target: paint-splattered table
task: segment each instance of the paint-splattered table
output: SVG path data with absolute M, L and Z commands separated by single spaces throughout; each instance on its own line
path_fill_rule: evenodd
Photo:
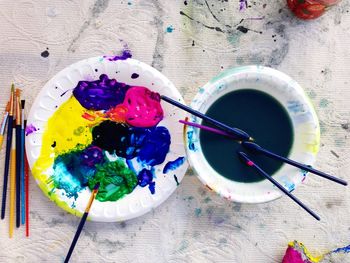
M 190 102 L 197 90 L 213 76 L 230 67 L 251 64 L 261 64 L 276 68 L 295 78 L 305 89 L 317 111 L 321 126 L 321 147 L 317 164 L 318 168 L 350 180 L 350 132 L 350 92 L 349 85 L 350 51 L 350 7 L 346 0 L 318 20 L 306 22 L 294 18 L 286 7 L 285 1 L 248 1 L 248 8 L 239 12 L 239 1 L 197 0 L 178 1 L 136 0 L 110 1 L 106 0 L 86 1 L 2 1 L 0 11 L 0 60 L 1 76 L 0 103 L 2 112 L 9 94 L 10 82 L 17 83 L 30 105 L 41 88 L 55 73 L 72 63 L 81 59 L 97 55 L 118 53 L 123 47 L 121 39 L 128 44 L 135 58 L 152 65 L 171 79 L 183 95 L 186 101 Z M 187 175 L 173 195 L 161 206 L 143 217 L 122 223 L 87 223 L 72 259 L 75 262 L 280 262 L 289 241 L 296 239 L 303 242 L 316 254 L 348 244 L 350 231 L 350 196 L 345 188 L 311 176 L 294 193 L 317 211 L 322 218 L 320 223 L 305 214 L 285 197 L 271 203 L 258 205 L 243 205 L 228 202 L 208 191 L 189 170 Z M 0 221 L 0 262 L 59 262 L 63 260 L 79 220 L 49 202 L 32 180 L 30 185 L 31 191 L 31 238 L 25 238 L 23 230 L 17 230 L 12 241 L 7 238 L 8 220 Z M 3 150 L 0 163 L 4 161 Z

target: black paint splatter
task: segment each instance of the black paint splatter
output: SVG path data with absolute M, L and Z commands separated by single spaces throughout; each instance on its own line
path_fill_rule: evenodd
M 192 46 L 195 46 L 195 43 L 193 39 L 192 44 Z
M 345 130 L 349 130 L 349 127 L 350 123 L 344 123 L 346 124 L 341 124 L 341 127 Z
M 43 58 L 47 58 L 49 56 L 48 47 L 46 50 L 41 53 L 41 55 Z
M 237 29 L 238 30 L 243 33 L 248 33 L 249 29 L 243 26 L 238 26 Z
M 135 79 L 139 77 L 139 74 L 135 73 L 134 72 L 131 76 L 132 79 Z
M 174 179 L 177 185 L 178 187 L 179 185 L 179 184 L 177 176 L 174 174 Z
M 186 1 L 184 1 L 184 5 L 187 5 L 189 3 Z
M 335 152 L 333 150 L 329 151 L 337 158 L 339 158 L 339 155 Z
M 51 146 L 53 148 L 57 147 L 56 146 L 56 142 L 55 140 Z

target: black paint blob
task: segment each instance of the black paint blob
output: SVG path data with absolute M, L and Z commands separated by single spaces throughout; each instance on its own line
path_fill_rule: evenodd
M 41 54 L 41 55 L 43 58 L 47 58 L 49 56 L 48 47 L 47 50 L 43 51 Z
M 139 77 L 139 74 L 135 73 L 134 72 L 131 76 L 132 79 L 135 79 Z

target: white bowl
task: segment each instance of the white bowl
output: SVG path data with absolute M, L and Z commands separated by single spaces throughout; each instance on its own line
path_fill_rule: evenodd
M 314 110 L 304 91 L 298 83 L 284 73 L 267 67 L 257 66 L 246 66 L 227 70 L 214 78 L 201 88 L 195 97 L 192 102 L 191 107 L 203 113 L 219 98 L 229 92 L 241 89 L 256 89 L 267 93 L 275 98 L 286 110 L 292 122 L 293 128 L 294 138 L 289 158 L 308 165 L 313 165 L 319 148 L 320 132 L 318 119 Z M 243 183 L 230 180 L 219 174 L 208 162 L 203 154 L 199 140 L 199 129 L 193 127 L 187 126 L 185 132 L 185 142 L 189 161 L 201 181 L 210 189 L 216 192 L 227 199 L 237 202 L 248 203 L 259 203 L 271 201 L 282 196 L 282 192 L 279 190 L 267 180 L 251 183 Z M 272 176 L 287 189 L 292 192 L 298 184 L 304 181 L 306 172 L 289 165 L 283 164 L 281 168 Z M 201 123 L 201 119 L 191 115 L 190 120 L 191 122 Z

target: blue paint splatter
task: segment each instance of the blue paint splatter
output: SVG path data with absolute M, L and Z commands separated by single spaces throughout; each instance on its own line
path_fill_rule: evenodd
M 200 208 L 195 208 L 195 216 L 198 217 L 201 215 L 202 211 L 202 209 Z
M 196 151 L 197 150 L 195 146 L 195 142 L 193 138 L 194 131 L 192 130 L 191 130 L 187 132 L 188 144 L 188 148 L 193 151 Z
M 333 253 L 337 253 L 341 252 L 346 253 L 350 253 L 350 245 L 348 245 L 348 246 L 340 248 L 338 248 L 332 251 Z
M 173 161 L 169 161 L 164 167 L 163 170 L 163 174 L 165 174 L 169 172 L 170 171 L 176 170 L 179 167 L 185 162 L 185 157 L 178 157 L 177 159 Z
M 171 25 L 167 27 L 166 30 L 167 33 L 172 33 L 173 32 L 175 28 Z
M 289 101 L 288 100 L 287 105 L 288 103 L 287 108 L 294 113 L 304 113 L 305 111 L 304 106 L 301 102 L 297 101 Z

